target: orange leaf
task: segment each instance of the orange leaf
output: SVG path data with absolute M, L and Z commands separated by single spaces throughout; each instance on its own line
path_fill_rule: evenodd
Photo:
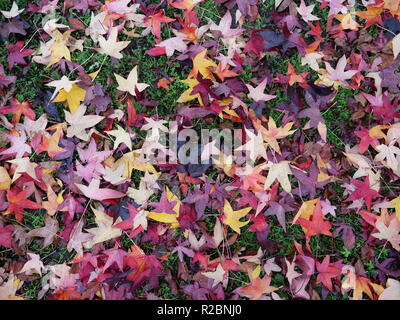
M 297 82 L 303 87 L 305 86 L 303 85 L 307 85 L 307 83 L 305 79 L 309 72 L 305 72 L 300 74 L 296 74 L 296 72 L 294 68 L 290 62 L 288 64 L 288 68 L 287 75 L 289 75 L 290 76 L 289 81 L 289 85 L 291 85 L 291 86 Z
M 359 28 L 363 27 L 360 25 L 352 18 L 351 13 L 347 13 L 346 15 L 340 14 L 338 14 L 335 18 L 339 20 L 341 23 L 340 25 L 343 31 L 349 29 L 354 31 L 358 31 L 358 27 Z
M 63 134 L 62 131 L 62 126 L 60 125 L 56 125 L 56 130 L 54 134 L 49 138 L 47 138 L 44 134 L 42 137 L 42 143 L 40 146 L 40 150 L 42 151 L 46 151 L 48 154 L 50 158 L 54 158 L 56 155 L 67 151 L 67 150 L 58 146 L 59 141 Z
M 168 90 L 169 90 L 168 84 L 169 84 L 175 80 L 175 78 L 170 78 L 170 80 L 166 79 L 167 78 L 163 78 L 158 81 L 157 86 L 158 88 L 162 87 Z
M 220 62 L 216 71 L 217 76 L 219 77 L 222 82 L 224 81 L 225 77 L 234 77 L 238 75 L 234 72 L 229 70 L 229 66 L 227 65 L 224 70 L 221 70 L 222 64 L 221 62 Z
M 0 113 L 5 114 L 10 113 L 14 113 L 14 115 L 12 119 L 12 123 L 14 124 L 19 122 L 22 114 L 32 120 L 35 120 L 35 114 L 33 110 L 32 111 L 32 105 L 29 101 L 19 102 L 16 98 L 12 98 L 14 99 L 11 99 L 11 105 L 2 107 L 0 110 Z
M 394 15 L 396 14 L 399 8 L 400 2 L 400 0 L 384 0 L 383 3 L 384 3 L 383 8 L 383 9 L 387 9 L 390 10 L 391 14 Z
M 20 192 L 17 191 L 7 190 L 7 199 L 9 203 L 9 205 L 7 210 L 4 214 L 16 213 L 15 214 L 16 217 L 19 222 L 22 222 L 23 216 L 23 212 L 25 208 L 30 209 L 38 209 L 42 207 L 39 204 L 34 202 L 27 199 L 27 189 L 25 189 Z
M 312 236 L 322 234 L 333 237 L 330 231 L 332 226 L 330 222 L 326 220 L 322 213 L 320 199 L 318 198 L 310 221 L 299 217 L 298 221 L 301 225 L 307 229 L 306 234 L 307 247 Z
M 75 291 L 77 288 L 77 286 L 73 286 L 75 287 L 69 287 L 65 289 L 58 290 L 56 293 L 58 296 L 57 300 L 81 300 L 82 298 L 80 294 Z
M 365 28 L 367 28 L 372 25 L 376 23 L 378 23 L 381 25 L 383 25 L 382 19 L 380 15 L 382 13 L 383 9 L 384 8 L 367 7 L 367 11 L 355 11 L 353 14 L 361 18 L 366 20 L 366 23 Z
M 236 292 L 243 296 L 249 297 L 252 300 L 256 300 L 260 299 L 263 294 L 268 294 L 278 289 L 278 288 L 271 286 L 270 287 L 271 278 L 267 275 L 266 275 L 262 278 L 258 277 L 254 279 L 250 277 L 251 284 L 243 287 L 238 288 Z

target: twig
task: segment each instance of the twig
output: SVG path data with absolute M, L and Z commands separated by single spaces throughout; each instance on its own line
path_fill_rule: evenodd
M 23 52 L 21 51 L 25 49 L 25 48 L 33 38 L 34 36 L 38 31 L 38 29 L 36 29 L 36 30 L 31 37 L 24 45 L 20 50 L 20 52 Z
M 395 36 L 397 35 L 390 30 L 386 28 L 381 26 L 382 25 L 376 24 L 378 27 L 390 33 Z
M 0 108 L 4 107 L 10 98 L 11 97 L 13 96 L 16 90 L 16 86 L 13 85 L 7 93 L 6 92 L 0 102 Z

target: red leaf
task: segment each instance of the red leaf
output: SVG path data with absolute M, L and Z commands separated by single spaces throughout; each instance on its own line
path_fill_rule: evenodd
M 0 113 L 4 114 L 11 113 L 15 113 L 15 114 L 12 119 L 12 123 L 14 124 L 19 122 L 22 114 L 26 116 L 31 120 L 35 120 L 36 117 L 34 111 L 30 108 L 32 108 L 32 104 L 31 103 L 27 101 L 23 102 L 19 102 L 16 98 L 12 98 L 14 99 L 11 99 L 11 105 L 5 106 L 0 109 Z
M 161 37 L 161 23 L 166 23 L 171 22 L 176 20 L 163 15 L 163 11 L 162 10 L 157 13 L 156 14 L 147 16 L 144 20 L 145 25 L 150 26 L 152 27 L 152 31 L 155 36 L 159 38 Z
M 12 237 L 11 235 L 14 231 L 14 226 L 12 225 L 11 224 L 4 227 L 2 221 L 0 221 L 0 245 L 5 247 L 8 248 L 12 248 Z
M 14 62 L 21 65 L 25 65 L 27 64 L 25 60 L 24 61 L 24 57 L 32 55 L 36 50 L 30 49 L 22 49 L 24 45 L 25 41 L 25 40 L 21 41 L 18 41 L 15 45 L 11 44 L 6 46 L 7 49 L 10 53 L 7 58 L 7 61 L 9 65 L 9 69 L 10 71 L 13 67 Z

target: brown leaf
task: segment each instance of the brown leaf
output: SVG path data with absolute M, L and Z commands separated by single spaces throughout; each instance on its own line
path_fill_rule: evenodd
M 28 232 L 26 236 L 29 238 L 36 237 L 44 238 L 43 247 L 41 248 L 45 248 L 51 244 L 56 240 L 58 236 L 57 233 L 59 230 L 59 224 L 57 220 L 50 217 L 51 216 L 46 216 L 45 221 L 45 226 L 37 229 L 34 229 Z

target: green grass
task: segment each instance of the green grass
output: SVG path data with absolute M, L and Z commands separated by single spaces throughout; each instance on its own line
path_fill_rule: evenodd
M 271 216 L 267 218 L 270 225 L 270 231 L 268 239 L 274 241 L 280 246 L 278 250 L 275 254 L 280 257 L 288 256 L 294 244 L 294 241 L 298 241 L 304 237 L 304 234 L 301 227 L 297 224 L 292 224 L 288 221 L 286 221 L 286 228 L 287 232 L 286 233 L 282 227 L 277 220 L 276 216 Z M 288 219 L 288 217 L 285 218 Z
M 358 90 L 346 89 L 340 87 L 328 110 L 322 112 L 322 116 L 323 116 L 326 122 L 327 129 L 327 138 L 330 144 L 342 150 L 346 149 L 345 148 L 345 144 L 340 137 L 343 133 L 341 125 L 343 120 L 347 124 L 345 125 L 349 125 L 349 120 L 351 115 L 349 110 L 347 108 L 347 97 L 356 95 L 359 91 Z
M 170 285 L 164 282 L 163 281 L 160 285 L 160 286 L 156 293 L 157 296 L 162 297 L 162 299 L 167 300 L 180 300 L 184 299 L 184 297 L 183 293 L 178 293 L 178 295 L 174 295 L 170 286 Z
M 249 252 L 257 252 L 257 251 L 261 246 L 258 242 L 256 237 L 256 233 L 254 232 L 249 232 L 248 229 L 248 225 L 247 225 L 242 228 L 241 229 L 241 236 L 240 236 L 235 244 L 237 249 L 244 247 Z M 233 235 L 228 232 L 228 234 L 227 238 L 229 239 L 229 237 Z
M 42 278 L 41 278 L 31 281 L 24 284 L 24 289 L 25 291 L 24 298 L 28 300 L 36 300 L 38 299 L 38 295 L 40 291 L 42 288 Z
M 215 21 L 219 21 L 222 17 L 224 15 L 221 15 L 223 6 L 222 5 L 211 0 L 207 0 L 203 2 L 202 2 L 198 8 L 197 7 L 199 21 L 205 21 L 209 19 L 210 19 L 215 22 Z
M 36 211 L 30 210 L 28 210 L 24 212 L 23 224 L 27 227 L 31 229 L 35 229 L 43 227 L 45 224 L 46 211 L 41 209 L 40 209 Z
M 163 264 L 165 269 L 166 268 L 170 270 L 170 271 L 174 271 L 174 273 L 177 269 L 178 259 L 178 253 L 172 253 L 168 255 L 168 260 Z

